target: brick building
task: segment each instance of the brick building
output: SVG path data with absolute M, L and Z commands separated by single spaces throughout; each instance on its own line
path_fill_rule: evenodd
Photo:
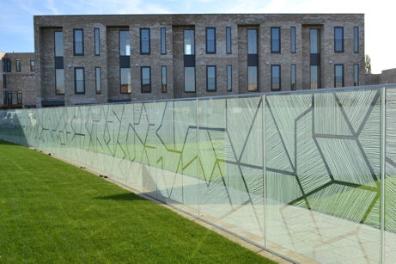
M 130 101 L 134 100 L 189 97 L 300 89 L 310 89 L 359 85 L 364 82 L 364 14 L 205 14 L 181 15 L 101 15 L 35 16 L 34 21 L 35 51 L 35 86 L 40 98 L 38 105 L 46 106 Z

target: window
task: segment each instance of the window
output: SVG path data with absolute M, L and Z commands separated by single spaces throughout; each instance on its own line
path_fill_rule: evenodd
M 227 91 L 232 91 L 232 65 L 227 65 L 226 68 L 227 80 L 226 78 Z
M 162 93 L 166 93 L 167 91 L 167 66 L 163 65 L 162 67 L 161 65 L 161 91 Z
M 313 28 L 312 27 L 309 31 L 310 41 L 310 54 L 319 54 L 319 29 Z
M 34 60 L 30 60 L 30 72 L 34 72 L 35 65 L 35 61 Z
M 160 52 L 163 56 L 164 55 L 167 53 L 166 40 L 166 27 L 161 27 L 160 30 Z
M 63 95 L 65 91 L 64 82 L 64 69 L 55 69 L 55 90 L 57 95 Z
M 84 38 L 83 29 L 74 29 L 73 32 L 73 46 L 74 54 L 75 56 L 79 56 L 84 55 Z
M 16 72 L 21 72 L 21 62 L 18 58 L 16 61 Z
M 248 54 L 257 54 L 257 29 L 248 29 Z
M 359 53 L 359 27 L 357 26 L 356 25 L 353 29 L 353 49 L 354 53 Z
M 101 68 L 99 67 L 95 67 L 95 89 L 97 94 L 100 94 L 101 92 Z
M 290 86 L 291 90 L 296 90 L 296 64 L 291 64 L 290 73 Z
M 271 65 L 271 90 L 273 91 L 277 91 L 281 90 L 281 66 L 279 65 Z
M 94 28 L 94 55 L 96 56 L 100 56 L 100 29 L 98 28 Z
M 310 88 L 313 89 L 318 89 L 319 87 L 319 69 L 318 65 L 310 65 Z
M 75 94 L 84 94 L 85 92 L 85 77 L 84 68 L 80 67 L 75 67 L 74 70 L 74 78 Z
M 120 93 L 124 94 L 128 94 L 131 93 L 131 75 L 130 68 L 121 68 L 120 71 Z
M 209 54 L 215 54 L 216 52 L 216 29 L 213 27 L 207 27 L 206 30 L 206 53 Z
M 353 85 L 355 86 L 359 86 L 360 82 L 359 81 L 359 64 L 354 64 L 353 67 Z
M 7 75 L 3 74 L 3 88 L 6 89 L 7 87 Z
M 257 66 L 248 66 L 248 91 L 257 91 L 258 87 L 258 70 Z
M 216 78 L 216 66 L 207 66 L 206 69 L 206 81 L 207 91 L 216 91 L 217 87 Z
M 64 55 L 63 35 L 63 32 L 59 31 L 58 31 L 53 34 L 55 34 L 54 38 L 55 52 L 55 57 L 63 57 Z
M 195 53 L 195 45 L 194 34 L 194 30 L 190 29 L 185 29 L 184 32 L 184 55 L 194 55 Z
M 120 56 L 130 56 L 131 47 L 130 44 L 130 38 L 129 31 L 127 30 L 120 30 L 119 33 L 119 46 Z
M 226 27 L 226 52 L 227 54 L 231 54 L 232 52 L 232 42 L 231 27 Z
M 290 29 L 290 52 L 292 53 L 296 53 L 296 27 L 294 26 L 293 25 Z
M 336 88 L 339 87 L 343 87 L 344 85 L 344 65 L 342 64 L 335 64 L 334 67 L 334 85 Z
M 344 28 L 342 27 L 334 27 L 334 51 L 337 52 L 344 52 Z
M 195 84 L 195 67 L 185 67 L 184 70 L 184 87 L 185 92 L 194 92 L 196 91 Z
M 140 31 L 140 54 L 145 55 L 150 54 L 150 29 L 148 28 L 141 28 Z
M 148 66 L 142 66 L 141 69 L 141 92 L 144 93 L 150 93 L 151 91 L 151 68 Z
M 281 51 L 281 38 L 280 36 L 281 32 L 280 27 L 271 27 L 271 53 L 280 53 Z

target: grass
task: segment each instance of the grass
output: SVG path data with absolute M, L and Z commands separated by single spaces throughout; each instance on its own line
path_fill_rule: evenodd
M 0 263 L 273 263 L 207 229 L 184 218 L 163 207 L 128 192 L 85 171 L 24 147 L 0 142 Z

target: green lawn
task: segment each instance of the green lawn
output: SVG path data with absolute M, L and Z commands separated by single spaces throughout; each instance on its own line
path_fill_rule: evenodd
M 0 142 L 0 263 L 228 263 L 273 263 L 250 251 L 184 218 L 161 206 L 130 193 L 87 172 L 24 147 Z

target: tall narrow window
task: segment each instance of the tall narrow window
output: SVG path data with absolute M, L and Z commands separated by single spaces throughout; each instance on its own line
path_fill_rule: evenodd
M 3 88 L 6 89 L 7 87 L 7 75 L 3 74 Z
M 16 72 L 21 72 L 21 62 L 18 58 L 16 61 Z
M 59 95 L 63 95 L 65 91 L 64 82 L 65 81 L 64 76 L 64 69 L 55 69 L 55 82 L 56 94 Z
M 319 28 L 310 28 L 309 30 L 310 52 L 310 88 L 313 89 L 318 89 L 320 86 L 320 36 L 320 32 Z
M 130 42 L 130 35 L 128 30 L 120 30 L 119 33 L 119 48 L 120 56 L 130 56 L 131 47 Z
M 279 65 L 271 65 L 271 90 L 273 91 L 277 91 L 281 90 L 281 66 Z
M 141 28 L 140 31 L 140 54 L 141 54 L 145 55 L 150 54 L 150 29 L 148 28 Z
M 98 28 L 94 28 L 94 55 L 96 56 L 100 56 L 100 29 Z
M 141 92 L 144 93 L 150 93 L 151 91 L 151 67 L 147 66 L 142 66 L 141 69 Z
M 75 93 L 78 94 L 84 94 L 85 92 L 85 77 L 84 68 L 80 67 L 75 67 L 74 70 L 74 79 Z
M 83 29 L 74 29 L 73 32 L 73 45 L 74 55 L 76 56 L 80 56 L 84 55 L 84 38 Z
M 227 87 L 227 91 L 232 91 L 232 65 L 227 65 L 226 68 L 227 79 L 226 80 Z
M 161 55 L 165 55 L 167 53 L 166 40 L 166 27 L 161 27 L 160 30 L 160 51 Z
M 30 72 L 34 72 L 35 64 L 35 60 L 30 60 Z
M 334 51 L 338 53 L 340 52 L 344 52 L 344 29 L 345 28 L 337 26 L 339 27 L 334 27 Z
M 195 84 L 195 67 L 185 67 L 184 70 L 184 86 L 185 92 L 194 92 L 196 91 Z
M 290 73 L 290 86 L 291 90 L 296 90 L 296 64 L 291 64 Z
M 232 38 L 231 27 L 226 27 L 226 52 L 227 54 L 231 54 L 232 52 Z
M 257 54 L 257 29 L 248 29 L 248 54 Z
M 335 64 L 334 67 L 334 86 L 337 87 L 343 87 L 344 85 L 344 65 L 342 64 Z
M 215 54 L 216 52 L 216 29 L 213 27 L 207 27 L 206 30 L 206 53 L 209 54 Z
M 161 66 L 161 91 L 162 93 L 166 93 L 167 91 L 167 67 L 168 66 L 165 65 Z
M 195 45 L 194 34 L 194 30 L 192 29 L 185 29 L 184 32 L 184 55 L 194 55 L 195 53 Z
M 59 31 L 57 31 L 53 34 L 55 35 L 54 39 L 55 51 L 55 57 L 63 57 L 64 55 L 64 49 L 63 36 L 63 32 Z
M 359 64 L 354 64 L 353 67 L 353 84 L 354 86 L 358 86 L 360 85 L 359 76 L 360 73 L 359 68 Z
M 248 66 L 248 91 L 257 91 L 258 87 L 258 79 L 257 66 Z
M 296 53 L 296 45 L 297 47 L 296 40 L 296 27 L 294 26 L 293 25 L 290 29 L 290 52 L 292 53 Z
M 131 75 L 130 68 L 121 68 L 120 71 L 120 93 L 124 94 L 128 94 L 131 93 Z
M 354 53 L 359 53 L 359 45 L 360 47 L 359 38 L 359 27 L 357 26 L 356 25 L 353 29 L 353 49 Z
M 97 94 L 100 94 L 101 92 L 101 68 L 99 67 L 95 67 L 95 89 Z
M 280 27 L 271 27 L 271 53 L 281 53 L 281 31 Z
M 207 91 L 216 91 L 217 87 L 216 74 L 216 66 L 207 66 L 206 68 L 206 72 L 207 82 L 206 80 Z

